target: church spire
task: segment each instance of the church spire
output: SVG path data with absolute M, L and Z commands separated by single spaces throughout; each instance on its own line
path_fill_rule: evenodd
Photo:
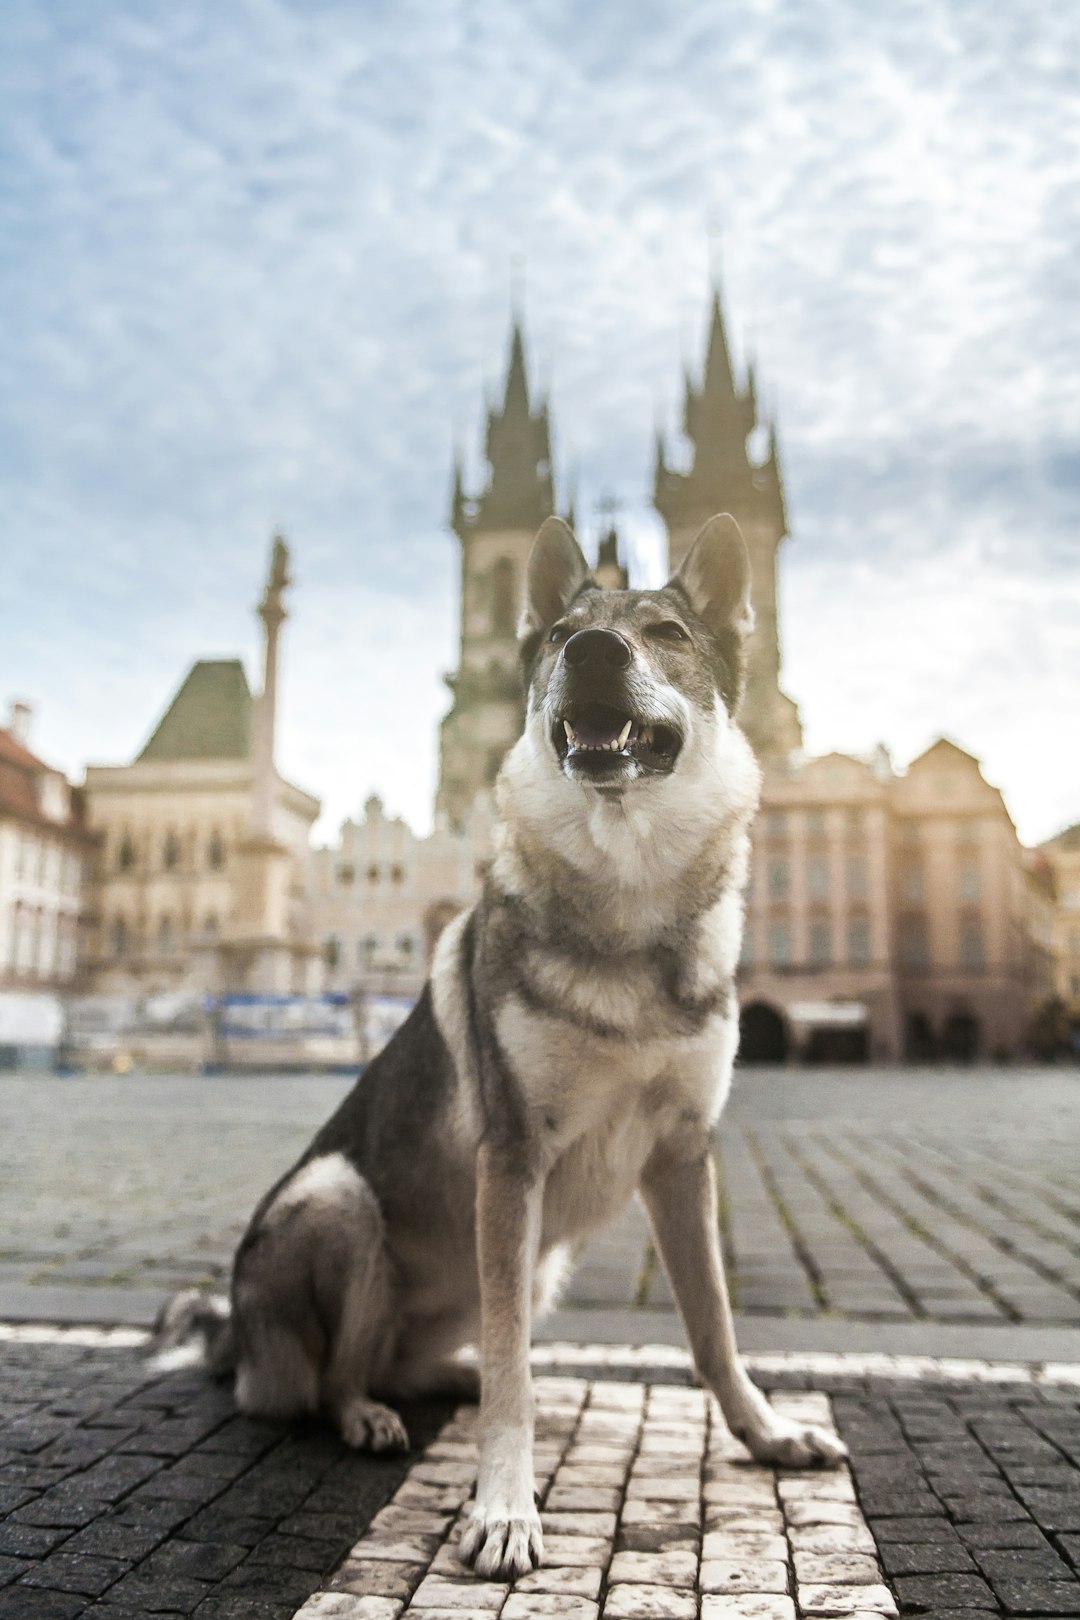
M 523 326 L 519 314 L 513 316 L 502 405 L 488 405 L 484 452 L 490 470 L 485 489 L 470 503 L 459 478 L 455 486 L 451 524 L 459 534 L 476 529 L 517 528 L 536 530 L 554 508 L 554 495 L 549 407 L 545 398 L 535 410 L 531 402 Z M 475 512 L 468 512 L 469 504 L 475 504 Z

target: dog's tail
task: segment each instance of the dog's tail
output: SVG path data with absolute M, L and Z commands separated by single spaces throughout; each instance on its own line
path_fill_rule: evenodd
M 195 1289 L 187 1289 L 173 1296 L 163 1307 L 157 1318 L 148 1350 L 156 1370 L 169 1371 L 204 1365 L 213 1377 L 223 1377 L 234 1369 L 238 1356 L 230 1303 L 227 1297 L 220 1295 L 206 1295 Z

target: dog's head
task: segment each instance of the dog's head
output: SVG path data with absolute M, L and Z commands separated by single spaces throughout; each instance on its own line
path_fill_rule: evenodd
M 718 730 L 730 734 L 745 680 L 746 640 L 752 626 L 749 563 L 745 543 L 734 519 L 724 514 L 708 521 L 679 569 L 662 589 L 607 591 L 597 585 L 569 527 L 557 518 L 548 519 L 539 531 L 529 560 L 526 604 L 518 632 L 528 688 L 526 735 L 566 779 L 618 797 L 636 784 L 659 781 L 715 757 Z

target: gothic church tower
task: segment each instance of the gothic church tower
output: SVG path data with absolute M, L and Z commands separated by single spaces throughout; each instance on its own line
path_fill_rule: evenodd
M 760 465 L 751 459 L 746 441 L 759 423 L 753 366 L 742 389 L 736 386 L 718 291 L 714 293 L 707 352 L 701 385 L 696 388 L 686 379 L 683 429 L 691 447 L 689 471 L 679 472 L 669 467 L 662 435 L 658 435 L 653 501 L 668 530 L 670 570 L 677 568 L 703 523 L 716 512 L 730 512 L 746 538 L 752 569 L 752 597 L 757 627 L 751 640 L 748 679 L 740 720 L 760 760 L 780 763 L 801 746 L 802 732 L 796 704 L 780 690 L 780 653 L 777 595 L 777 552 L 788 531 L 775 425 L 770 420 L 768 455 Z
M 554 508 L 549 416 L 546 400 L 534 410 L 530 400 L 521 324 L 514 318 L 502 408 L 488 411 L 485 452 L 489 470 L 485 488 L 475 498 L 465 495 L 460 463 L 456 464 L 450 522 L 461 543 L 462 567 L 460 655 L 457 673 L 447 677 L 454 703 L 441 724 L 439 781 L 435 811 L 452 826 L 460 826 L 478 794 L 491 786 L 506 751 L 520 734 L 524 719 L 524 697 L 517 656 L 516 623 L 523 598 L 526 564 L 537 529 Z

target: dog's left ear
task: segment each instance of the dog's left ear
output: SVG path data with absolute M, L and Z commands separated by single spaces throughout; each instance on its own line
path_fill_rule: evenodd
M 523 645 L 556 621 L 585 585 L 594 585 L 587 562 L 570 528 L 562 519 L 553 516 L 545 520 L 536 537 L 528 560 L 526 601 L 518 627 L 518 638 Z
M 683 594 L 698 617 L 715 633 L 732 630 L 744 637 L 753 629 L 754 617 L 751 601 L 751 572 L 746 544 L 736 521 L 728 513 L 713 516 L 705 525 L 679 568 L 667 584 Z

